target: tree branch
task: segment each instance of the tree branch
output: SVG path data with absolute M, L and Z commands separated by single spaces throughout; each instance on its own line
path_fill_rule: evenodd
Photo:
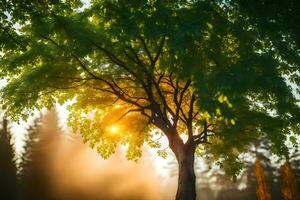
M 144 110 L 140 109 L 131 109 L 127 111 L 120 116 L 115 122 L 115 123 L 119 121 L 124 118 L 124 117 L 132 112 L 141 112 Z
M 151 65 L 151 67 L 154 62 L 153 58 L 149 50 L 145 41 L 142 36 L 140 36 L 138 37 L 142 44 L 145 51 L 147 55 L 150 60 Z
M 0 27 L 8 36 L 12 41 L 22 48 L 22 50 L 26 50 L 26 46 L 24 45 L 16 39 L 14 37 L 12 34 L 10 34 L 8 29 L 4 27 L 0 26 Z
M 193 117 L 194 107 L 194 103 L 196 99 L 196 97 L 193 93 L 192 96 L 193 97 L 191 97 L 188 115 L 187 125 L 188 131 L 189 140 L 193 140 Z
M 161 54 L 164 44 L 165 40 L 165 36 L 164 35 L 161 41 L 156 55 L 153 60 L 153 63 L 150 64 L 154 67 L 158 59 Z

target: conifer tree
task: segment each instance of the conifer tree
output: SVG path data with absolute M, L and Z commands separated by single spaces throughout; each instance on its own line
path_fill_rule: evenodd
M 21 156 L 20 169 L 20 182 L 22 194 L 23 198 L 27 200 L 32 199 L 37 199 L 37 197 L 42 197 L 39 195 L 38 194 L 43 191 L 40 191 L 41 183 L 43 186 L 43 177 L 38 177 L 42 181 L 40 182 L 38 181 L 36 176 L 37 172 L 36 173 L 38 163 L 37 158 L 37 150 L 40 138 L 40 118 L 38 118 L 34 120 L 33 124 L 28 127 L 27 132 L 27 136 L 26 134 L 24 149 Z
M 12 140 L 12 136 L 8 126 L 8 120 L 5 118 L 3 118 L 1 130 L 0 128 L 0 199 L 3 200 L 15 200 L 18 198 L 17 181 L 17 177 L 16 158 L 14 146 Z
M 21 176 L 22 195 L 25 200 L 40 199 L 48 200 L 55 199 L 52 189 L 51 180 L 51 176 L 49 172 L 49 166 L 51 163 L 52 154 L 54 150 L 54 146 L 50 145 L 57 139 L 58 129 L 58 120 L 56 111 L 49 111 L 45 115 L 38 118 L 34 120 L 33 124 L 29 127 L 27 131 L 28 133 L 25 142 L 24 150 L 22 154 L 20 167 L 21 169 L 20 178 Z

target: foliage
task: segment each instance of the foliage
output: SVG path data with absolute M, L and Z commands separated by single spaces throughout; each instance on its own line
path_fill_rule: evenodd
M 262 38 L 269 40 L 271 40 L 272 45 L 276 46 L 276 47 L 285 58 L 296 61 L 297 57 L 295 49 L 299 48 L 300 42 L 299 32 L 300 28 L 298 21 L 300 17 L 299 13 L 300 5 L 299 1 L 295 0 L 290 0 L 282 2 L 280 1 L 256 1 L 258 0 L 246 1 L 235 0 L 230 3 L 234 4 L 236 9 L 240 11 L 239 14 L 243 15 L 245 23 L 252 23 L 259 32 Z
M 300 114 L 298 104 L 286 79 L 299 87 L 299 54 L 294 46 L 294 35 L 287 31 L 279 43 L 274 44 L 278 36 L 277 29 L 268 29 L 249 19 L 251 16 L 240 1 L 192 1 L 178 0 L 174 1 L 148 0 L 133 1 L 111 0 L 92 1 L 90 7 L 83 9 L 78 1 L 46 1 L 4 1 L 1 6 L 1 77 L 8 77 L 8 84 L 2 91 L 2 104 L 14 119 L 25 118 L 35 109 L 52 106 L 57 102 L 61 104 L 71 99 L 76 102 L 69 107 L 71 112 L 69 123 L 75 130 L 79 130 L 86 141 L 105 158 L 113 154 L 118 142 L 128 146 L 127 158 L 135 160 L 141 155 L 140 147 L 146 143 L 153 144 L 154 133 L 165 134 L 169 139 L 179 135 L 188 135 L 188 142 L 199 145 L 197 152 L 201 155 L 206 152 L 210 152 L 227 173 L 234 174 L 242 168 L 236 156 L 247 149 L 246 145 L 264 132 L 272 142 L 274 152 L 278 154 L 287 154 L 287 148 L 284 143 L 287 138 L 286 134 L 291 131 L 298 135 Z

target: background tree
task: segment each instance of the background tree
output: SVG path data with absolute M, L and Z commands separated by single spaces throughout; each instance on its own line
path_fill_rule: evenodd
M 298 187 L 298 191 L 300 191 L 300 152 L 296 150 L 297 151 L 293 151 L 290 155 L 289 160 L 290 165 L 293 170 L 293 172 L 294 172 Z
M 270 195 L 274 200 L 279 198 L 279 200 L 281 195 L 280 188 L 280 174 L 279 170 L 280 164 L 278 164 L 280 158 L 272 153 L 272 144 L 268 141 L 266 137 L 262 136 L 261 137 L 257 139 L 257 140 L 249 149 L 250 156 L 252 156 L 252 158 L 256 159 L 254 163 L 252 162 L 248 163 L 247 165 L 251 168 L 252 172 L 253 173 L 249 172 L 248 177 L 250 182 L 249 183 L 252 181 L 253 186 L 258 187 L 264 187 L 262 186 L 258 186 L 257 184 L 260 180 L 258 179 L 261 179 L 261 174 L 255 172 L 257 171 L 256 167 L 261 167 L 263 170 L 264 175 L 265 179 L 265 183 L 267 186 L 267 191 L 268 189 Z M 256 165 L 256 160 L 259 160 L 259 165 L 261 166 Z M 254 181 L 257 183 L 253 184 L 253 182 Z
M 0 185 L 0 199 L 6 200 L 17 199 L 19 198 L 18 192 L 18 181 L 17 177 L 16 158 L 15 152 L 12 140 L 12 136 L 9 130 L 8 124 L 8 120 L 4 117 L 2 121 L 2 125 L 0 131 Z
M 286 162 L 282 165 L 281 169 L 282 181 L 282 185 L 281 189 L 283 198 L 285 200 L 299 200 L 300 197 L 299 194 L 296 177 L 295 176 L 293 171 L 290 166 L 291 165 L 287 162 Z
M 272 198 L 270 190 L 270 185 L 268 185 L 265 177 L 265 173 L 263 167 L 259 158 L 256 158 L 255 165 L 255 174 L 257 182 L 257 186 L 256 190 L 257 196 L 259 200 L 271 200 Z
M 52 106 L 57 102 L 62 103 L 75 98 L 75 103 L 70 107 L 71 113 L 69 121 L 73 128 L 80 131 L 85 140 L 105 158 L 112 154 L 119 143 L 128 145 L 127 157 L 135 161 L 141 154 L 140 147 L 146 143 L 153 147 L 160 147 L 152 138 L 155 132 L 166 136 L 179 164 L 179 175 L 176 199 L 196 199 L 195 186 L 194 159 L 196 148 L 199 155 L 209 151 L 217 162 L 228 174 L 235 175 L 241 168 L 237 155 L 246 149 L 246 145 L 264 132 L 272 143 L 272 148 L 276 154 L 287 154 L 287 148 L 284 143 L 288 132 L 299 133 L 299 108 L 286 79 L 297 85 L 296 79 L 287 75 L 296 73 L 299 68 L 299 60 L 287 58 L 284 53 L 266 37 L 260 37 L 260 29 L 253 23 L 244 20 L 231 1 L 146 1 L 117 0 L 94 1 L 84 10 L 78 0 L 65 2 L 61 1 L 28 1 L 3 2 L 1 8 L 1 45 L 3 54 L 1 58 L 2 76 L 9 79 L 8 84 L 2 91 L 2 103 L 13 118 L 26 117 L 32 110 Z M 291 47 L 295 59 L 300 57 Z
M 28 128 L 23 152 L 20 158 L 20 183 L 22 195 L 22 199 L 26 200 L 39 199 L 51 200 L 52 199 L 57 199 L 54 192 L 51 190 L 53 189 L 51 181 L 53 175 L 50 173 L 52 164 L 51 159 L 53 159 L 53 152 L 55 152 L 55 148 L 53 144 L 59 137 L 58 119 L 55 110 L 51 110 L 43 116 L 36 118 L 31 126 Z
M 242 199 L 240 198 L 246 199 L 245 196 L 241 196 L 243 195 L 238 188 L 239 184 L 239 180 L 233 180 L 223 172 L 217 167 L 213 165 L 213 159 L 210 159 L 210 161 L 206 161 L 207 166 L 209 166 L 207 170 L 203 171 L 201 177 L 206 177 L 206 184 L 204 183 L 208 189 L 209 188 L 210 188 L 211 192 L 212 190 L 214 195 L 205 199 L 210 199 L 225 200 L 225 199 L 229 200 Z M 198 191 L 201 192 L 201 189 Z M 208 191 L 209 193 L 209 190 L 205 190 Z
M 25 141 L 24 149 L 21 156 L 20 167 L 20 183 L 22 194 L 23 199 L 37 199 L 46 197 L 45 189 L 44 184 L 45 186 L 45 177 L 38 173 L 39 169 L 40 162 L 41 160 L 37 158 L 38 143 L 40 142 L 40 118 L 37 118 L 33 123 L 27 130 L 27 133 Z

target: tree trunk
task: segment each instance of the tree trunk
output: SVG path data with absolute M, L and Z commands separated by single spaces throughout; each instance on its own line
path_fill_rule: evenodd
M 283 197 L 284 200 L 299 200 L 300 198 L 299 192 L 298 191 L 297 180 L 289 163 L 288 164 L 287 160 L 281 168 L 282 184 L 281 189 Z
M 179 166 L 178 175 L 178 186 L 176 196 L 176 200 L 196 200 L 196 179 L 194 169 L 194 157 L 195 149 L 193 146 L 189 145 L 184 145 L 179 148 L 175 154 L 178 162 L 178 168 Z
M 271 193 L 266 181 L 266 179 L 264 173 L 264 171 L 260 160 L 257 156 L 255 163 L 255 175 L 257 183 L 256 193 L 259 200 L 272 200 Z

